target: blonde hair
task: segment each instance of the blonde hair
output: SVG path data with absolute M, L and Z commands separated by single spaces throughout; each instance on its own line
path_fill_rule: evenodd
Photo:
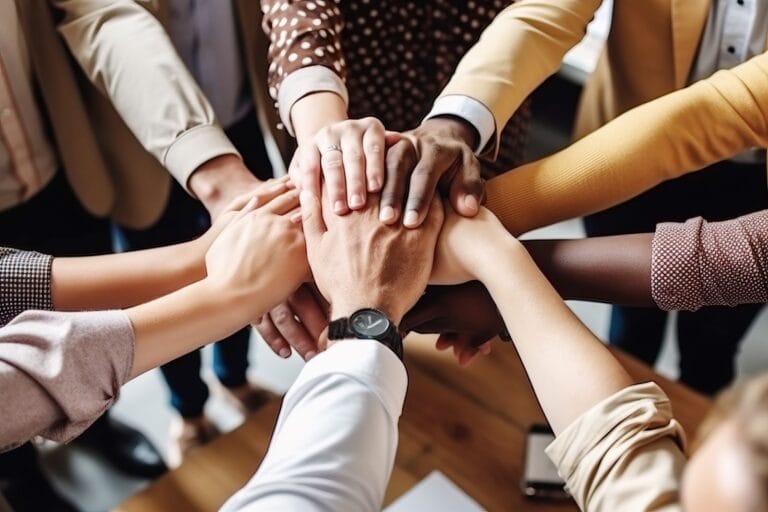
M 739 440 L 747 449 L 751 464 L 751 471 L 762 492 L 761 500 L 763 504 L 768 503 L 768 373 L 762 375 L 737 384 L 724 391 L 717 399 L 714 408 L 702 424 L 697 434 L 694 449 L 718 426 L 725 420 L 734 421 L 739 433 Z

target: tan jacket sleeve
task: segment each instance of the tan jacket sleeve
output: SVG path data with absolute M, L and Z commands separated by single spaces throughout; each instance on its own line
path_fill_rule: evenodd
M 520 233 L 559 221 L 596 212 L 630 199 L 660 183 L 730 157 L 750 147 L 768 147 L 768 52 L 729 70 L 722 70 L 706 79 L 635 108 L 617 118 L 554 155 L 526 165 L 491 180 L 487 185 L 488 206 L 514 234 Z
M 107 96 L 140 143 L 163 164 L 184 187 L 195 168 L 213 157 L 238 153 L 217 123 L 212 108 L 176 53 L 169 38 L 158 21 L 134 0 L 51 0 L 52 5 L 62 11 L 63 17 L 58 26 L 60 32 L 73 55 L 91 81 Z
M 502 129 L 522 103 L 544 80 L 558 70 L 565 54 L 586 35 L 586 27 L 603 0 L 519 0 L 499 13 L 483 33 L 480 39 L 461 60 L 452 78 L 441 93 L 440 97 L 455 95 L 469 96 L 483 103 L 493 114 L 496 125 L 495 148 L 498 148 L 499 138 Z
M 129 378 L 133 363 L 134 347 L 134 332 L 128 316 L 122 311 L 71 313 L 29 311 L 22 314 L 0 330 L 0 387 L 3 391 L 3 398 L 0 402 L 0 452 L 11 449 L 38 435 L 60 442 L 66 442 L 78 435 L 110 407 L 117 398 L 121 387 Z
M 567 427 L 546 450 L 566 482 L 567 488 L 581 509 L 590 512 L 611 512 L 621 510 L 646 511 L 679 511 L 679 492 L 685 457 L 685 437 L 681 425 L 673 419 L 669 399 L 655 383 L 643 383 L 625 388 L 592 408 Z

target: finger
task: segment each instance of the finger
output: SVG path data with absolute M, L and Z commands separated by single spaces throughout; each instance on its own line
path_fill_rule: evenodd
M 365 173 L 368 192 L 374 193 L 380 191 L 384 182 L 384 174 L 386 138 L 384 128 L 377 119 L 365 132 L 363 136 L 363 146 L 366 166 Z
M 392 146 L 404 138 L 403 134 L 399 132 L 392 131 L 386 130 L 385 133 L 385 146 L 388 148 Z
M 436 341 L 435 346 L 438 350 L 443 351 L 453 346 L 453 342 L 445 335 L 441 334 Z
M 291 189 L 273 198 L 268 202 L 261 205 L 260 209 L 278 215 L 283 215 L 298 207 L 299 205 L 299 190 L 295 189 Z
M 480 353 L 487 356 L 491 353 L 492 347 L 490 340 L 485 342 L 477 347 L 479 353 Z
M 296 317 L 292 308 L 287 303 L 283 303 L 274 308 L 270 311 L 270 315 L 275 327 L 279 332 L 281 337 L 287 341 L 306 361 L 318 352 L 317 341 L 310 336 L 305 327 Z
M 419 227 L 426 216 L 439 181 L 443 177 L 450 179 L 450 175 L 455 172 L 455 164 L 457 156 L 453 148 L 432 143 L 422 148 L 420 160 L 416 165 L 411 175 L 404 219 L 404 226 L 411 228 Z
M 321 205 L 318 197 L 305 190 L 300 192 L 300 201 L 302 217 L 302 227 L 305 238 L 310 245 L 317 242 L 318 240 L 326 230 L 322 215 Z
M 275 354 L 283 358 L 289 358 L 292 352 L 290 346 L 286 340 L 284 340 L 274 325 L 268 314 L 262 317 L 258 324 L 254 326 L 262 338 Z
M 317 135 L 316 142 L 317 147 L 321 154 L 320 159 L 325 186 L 324 189 L 329 195 L 331 202 L 333 212 L 337 214 L 343 214 L 348 211 L 346 185 L 346 179 L 344 173 L 344 166 L 340 140 L 328 130 L 324 129 Z M 316 196 L 320 197 L 319 192 Z
M 445 216 L 442 199 L 436 194 L 432 199 L 425 221 L 425 227 L 430 228 L 436 237 L 439 233 L 439 229 L 442 227 Z
M 341 140 L 341 146 L 343 163 L 344 175 L 346 182 L 347 203 L 350 209 L 360 209 L 364 207 L 367 197 L 365 180 L 366 166 L 366 160 L 363 148 L 362 134 L 357 131 L 349 131 L 344 134 Z
M 296 224 L 300 224 L 302 219 L 302 215 L 300 207 L 299 208 L 295 208 L 289 212 L 287 214 L 291 223 Z
M 465 367 L 478 355 L 478 351 L 476 347 L 469 346 L 465 346 L 460 352 L 458 358 L 458 362 L 460 366 Z
M 315 341 L 319 339 L 323 331 L 328 325 L 327 317 L 322 306 L 315 297 L 311 290 L 308 286 L 301 286 L 288 300 L 289 304 L 310 336 Z M 306 353 L 299 352 L 304 358 Z
M 417 161 L 415 149 L 410 140 L 403 138 L 388 150 L 385 159 L 386 177 L 380 200 L 380 209 L 379 213 L 380 221 L 386 224 L 394 224 L 400 216 L 405 197 L 408 179 Z
M 461 167 L 450 184 L 450 192 L 449 190 L 450 203 L 456 212 L 465 217 L 473 217 L 479 212 L 479 208 L 484 198 L 485 183 L 481 175 L 481 168 L 479 160 L 470 151 L 466 150 L 463 157 Z
M 318 196 L 320 195 L 321 179 L 322 169 L 321 154 L 317 147 L 309 145 L 298 149 L 291 162 L 289 169 L 289 175 L 293 183 L 300 189 L 306 189 Z

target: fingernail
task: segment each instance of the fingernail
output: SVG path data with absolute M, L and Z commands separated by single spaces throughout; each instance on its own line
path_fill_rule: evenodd
M 478 211 L 479 207 L 478 202 L 476 197 L 472 195 L 466 195 L 464 199 L 464 204 L 467 210 L 474 213 Z
M 334 212 L 338 214 L 344 213 L 346 208 L 345 207 L 344 202 L 340 200 L 337 200 L 334 204 Z
M 404 225 L 408 227 L 413 227 L 417 225 L 418 219 L 418 213 L 414 210 L 410 210 L 405 213 L 404 219 Z
M 281 348 L 279 351 L 280 358 L 281 357 L 285 359 L 289 358 L 291 354 L 291 350 L 285 347 Z
M 392 222 L 395 218 L 395 213 L 394 209 L 390 206 L 386 206 L 380 210 L 380 221 L 385 222 Z
M 305 356 L 305 361 L 308 361 L 315 357 L 317 354 L 317 352 L 313 351 L 309 351 L 311 352 L 307 352 Z
M 349 202 L 350 209 L 351 208 L 356 208 L 361 207 L 364 205 L 364 201 L 362 195 L 358 194 L 354 194 L 350 197 Z
M 297 213 L 292 214 L 290 218 L 290 222 L 294 224 L 298 224 L 301 222 L 303 217 L 301 212 L 297 212 Z
M 368 180 L 368 191 L 371 192 L 378 192 L 381 186 L 381 183 L 376 179 L 372 178 Z

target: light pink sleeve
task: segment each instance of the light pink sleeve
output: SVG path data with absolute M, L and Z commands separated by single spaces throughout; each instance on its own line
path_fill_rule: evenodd
M 41 311 L 28 311 L 20 315 L 0 330 L 0 452 L 11 449 L 38 435 L 60 442 L 66 442 L 77 436 L 110 407 L 117 398 L 121 387 L 128 379 L 133 363 L 134 337 L 131 322 L 123 311 L 64 313 Z
M 662 223 L 657 226 L 652 248 L 652 262 L 651 285 L 653 299 L 660 308 L 666 310 L 696 310 L 703 306 L 716 305 L 734 306 L 739 304 L 768 302 L 768 209 L 727 221 L 709 223 L 699 217 L 683 223 Z

